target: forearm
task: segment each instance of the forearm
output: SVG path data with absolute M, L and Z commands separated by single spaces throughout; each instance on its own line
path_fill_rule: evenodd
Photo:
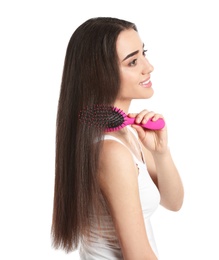
M 168 149 L 168 151 L 162 154 L 153 154 L 153 156 L 156 168 L 157 176 L 157 182 L 161 197 L 161 205 L 171 210 L 176 211 L 180 209 L 182 205 L 183 201 L 184 193 L 183 185 L 177 169 L 173 161 L 170 151 Z

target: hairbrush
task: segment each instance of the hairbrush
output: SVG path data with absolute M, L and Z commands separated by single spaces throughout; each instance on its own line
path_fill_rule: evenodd
M 128 117 L 126 113 L 122 110 L 118 108 L 113 106 L 101 105 L 95 105 L 91 107 L 87 107 L 81 110 L 79 114 L 79 118 L 82 123 L 84 123 L 89 126 L 94 126 L 96 127 L 105 129 L 106 132 L 110 132 L 119 130 L 123 128 L 128 125 L 134 124 L 142 126 L 144 128 L 152 130 L 158 130 L 162 129 L 165 125 L 164 119 L 160 118 L 156 121 L 152 121 L 152 119 L 150 119 L 144 124 L 136 124 L 135 119 L 136 118 L 132 118 Z

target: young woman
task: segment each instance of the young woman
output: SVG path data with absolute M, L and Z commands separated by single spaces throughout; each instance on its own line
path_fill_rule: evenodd
M 103 259 L 150 260 L 158 259 L 158 254 L 150 222 L 150 217 L 159 204 L 170 210 L 177 211 L 181 208 L 183 201 L 183 188 L 181 180 L 170 153 L 167 142 L 167 126 L 160 130 L 147 130 L 136 124 L 114 132 L 107 133 L 102 129 L 93 127 L 79 121 L 79 113 L 86 106 L 91 107 L 97 104 L 112 105 L 117 107 L 128 113 L 132 99 L 149 99 L 153 94 L 152 84 L 149 77 L 154 68 L 149 62 L 146 57 L 143 43 L 134 24 L 120 19 L 100 17 L 88 20 L 76 29 L 69 42 L 66 54 L 58 108 L 57 121 L 56 166 L 52 234 L 54 247 L 63 249 L 68 252 L 79 248 L 81 259 Z M 136 123 L 145 123 L 151 118 L 155 121 L 163 116 L 146 109 L 137 114 L 129 114 L 129 117 L 134 117 Z

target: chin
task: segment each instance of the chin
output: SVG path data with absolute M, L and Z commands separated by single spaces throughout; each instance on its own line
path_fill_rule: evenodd
M 144 93 L 144 97 L 142 98 L 148 99 L 152 97 L 154 93 L 154 90 L 151 88 L 146 90 L 148 90 L 148 91 Z

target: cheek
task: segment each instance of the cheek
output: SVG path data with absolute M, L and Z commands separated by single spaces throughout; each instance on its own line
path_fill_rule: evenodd
M 127 70 L 123 70 L 121 73 L 120 77 L 121 81 L 121 85 L 127 85 L 135 83 L 136 85 L 136 81 L 138 84 L 138 77 L 136 76 L 136 72 Z

